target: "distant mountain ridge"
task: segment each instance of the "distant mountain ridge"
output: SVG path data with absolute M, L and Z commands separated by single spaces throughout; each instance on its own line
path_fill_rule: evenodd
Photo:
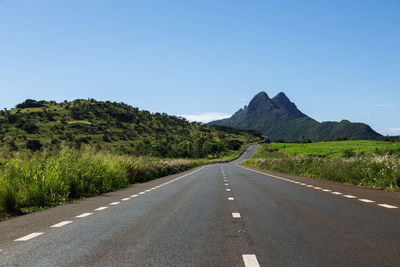
M 238 110 L 236 113 L 229 118 L 215 121 L 208 123 L 211 125 L 222 125 L 234 127 L 241 129 L 254 129 L 273 139 L 284 139 L 289 141 L 298 140 L 304 137 L 308 138 L 314 141 L 329 140 L 336 138 L 363 139 L 378 139 L 383 137 L 369 126 L 363 123 L 353 123 L 346 120 L 339 122 L 319 122 L 302 113 L 292 101 L 282 92 L 281 92 L 271 99 L 266 92 L 262 91 L 254 96 L 247 106 Z

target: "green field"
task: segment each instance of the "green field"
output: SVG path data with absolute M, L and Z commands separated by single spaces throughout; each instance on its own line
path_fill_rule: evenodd
M 399 191 L 400 189 L 400 142 L 357 141 L 338 141 L 336 142 L 325 142 L 304 144 L 292 143 L 274 143 L 261 145 L 254 156 L 249 160 L 244 163 L 247 165 L 257 167 L 262 169 L 314 178 L 322 179 L 362 186 Z
M 268 145 L 273 149 L 277 149 L 282 152 L 287 153 L 294 155 L 308 156 L 329 157 L 338 157 L 345 156 L 350 150 L 356 154 L 368 153 L 371 154 L 400 154 L 400 142 L 369 141 L 358 140 L 356 141 L 343 141 L 321 142 L 303 144 L 297 143 L 272 143 Z

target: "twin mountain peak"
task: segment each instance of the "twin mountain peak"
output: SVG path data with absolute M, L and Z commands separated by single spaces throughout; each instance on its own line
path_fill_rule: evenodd
M 298 140 L 305 137 L 315 141 L 342 139 L 378 139 L 383 137 L 364 123 L 352 123 L 346 120 L 339 122 L 318 122 L 300 111 L 292 101 L 282 92 L 271 98 L 264 92 L 260 92 L 254 96 L 247 106 L 238 110 L 231 118 L 209 122 L 210 125 L 224 125 L 244 129 L 253 129 L 261 132 L 272 139 L 282 139 L 290 141 Z

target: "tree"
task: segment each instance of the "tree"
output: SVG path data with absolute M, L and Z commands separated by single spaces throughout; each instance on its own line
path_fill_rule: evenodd
M 16 104 L 16 108 L 30 108 L 39 107 L 43 107 L 44 103 L 44 101 L 39 101 L 39 102 L 35 100 L 31 99 L 26 99 L 25 101 L 17 105 Z
M 18 149 L 18 148 L 15 143 L 15 141 L 11 140 L 13 141 L 8 142 L 8 146 L 10 151 L 17 151 Z
M 26 144 L 26 147 L 31 150 L 34 151 L 40 150 L 42 147 L 43 146 L 39 140 L 28 140 Z
M 29 121 L 23 124 L 21 128 L 25 131 L 30 134 L 37 133 L 39 131 L 39 127 L 35 124 L 33 122 L 29 122 Z
M 312 141 L 304 136 L 302 136 L 299 141 L 301 143 L 312 143 Z
M 228 140 L 226 143 L 227 148 L 230 150 L 239 150 L 243 143 L 242 141 L 235 139 L 231 140 Z
M 220 143 L 215 142 L 211 141 L 210 141 L 204 144 L 204 150 L 205 150 L 207 155 L 210 154 L 215 158 L 220 152 L 224 150 L 224 146 Z

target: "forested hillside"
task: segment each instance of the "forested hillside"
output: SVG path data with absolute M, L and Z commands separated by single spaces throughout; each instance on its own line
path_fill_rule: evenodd
M 354 123 L 347 120 L 343 120 L 339 122 L 319 122 L 311 118 L 299 110 L 294 103 L 289 100 L 283 92 L 270 99 L 265 92 L 260 92 L 250 101 L 249 105 L 238 111 L 230 118 L 210 122 L 209 125 L 224 125 L 244 129 L 255 129 L 272 139 L 277 140 L 297 141 L 303 139 L 308 139 L 314 141 L 322 141 L 342 139 L 369 140 L 373 140 L 382 139 L 382 136 L 365 123 Z
M 197 123 L 191 123 L 179 117 L 139 110 L 124 103 L 106 102 L 95 101 L 94 99 L 57 103 L 53 101 L 37 101 L 28 99 L 11 110 L 0 111 L 0 150 L 6 153 L 18 151 L 47 149 L 56 150 L 63 145 L 78 148 L 85 144 L 93 145 L 96 149 L 134 155 L 148 155 L 160 157 L 177 157 L 198 158 L 215 155 L 223 151 L 237 150 L 245 143 L 255 141 L 260 138 L 260 133 L 253 131 L 239 130 L 228 127 L 208 126 Z

